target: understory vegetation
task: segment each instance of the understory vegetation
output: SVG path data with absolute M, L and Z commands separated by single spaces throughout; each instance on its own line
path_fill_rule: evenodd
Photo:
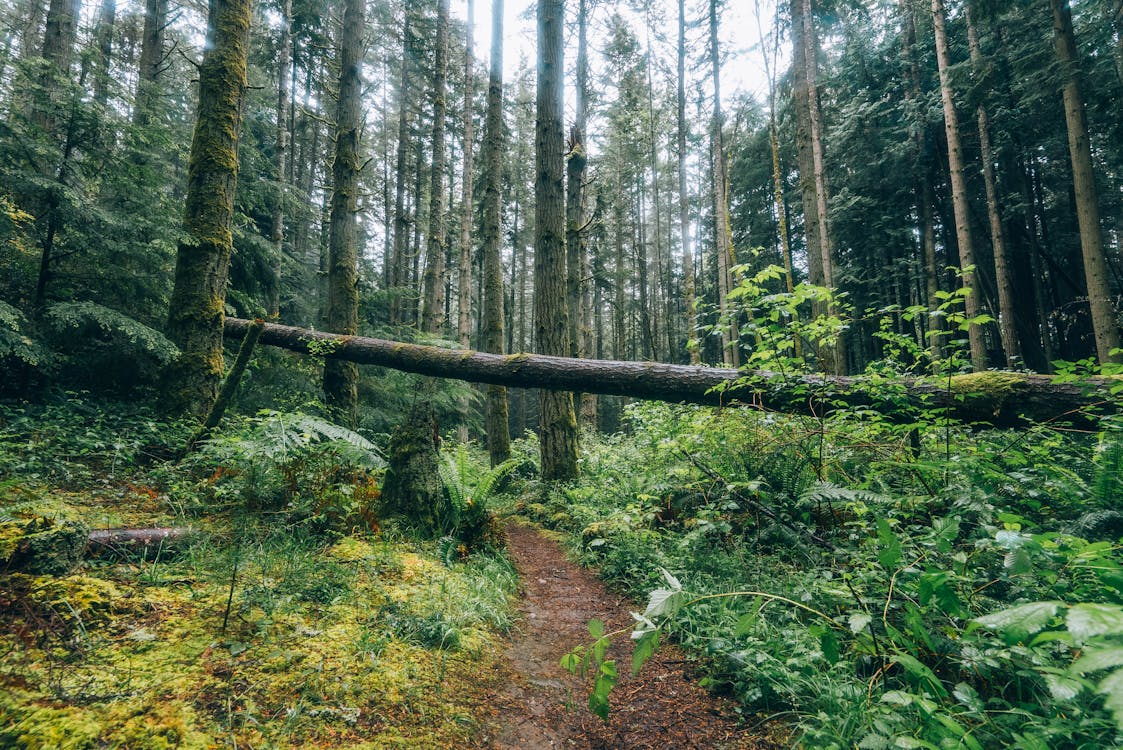
M 192 424 L 161 420 L 142 410 L 73 394 L 52 404 L 0 406 L 0 554 L 5 569 L 0 582 L 0 746 L 47 750 L 116 747 L 144 750 L 215 747 L 446 748 L 468 746 L 489 720 L 483 697 L 504 677 L 498 643 L 511 626 L 516 574 L 506 557 L 473 531 L 478 513 L 465 513 L 446 539 L 426 541 L 377 515 L 383 458 L 370 440 L 308 414 L 267 412 L 229 422 L 221 434 L 183 462 L 167 462 L 192 434 Z M 66 525 L 82 529 L 190 526 L 191 536 L 142 551 L 123 549 L 90 557 L 74 572 L 9 572 L 10 564 L 31 538 Z M 460 479 L 459 492 L 471 493 L 476 474 Z
M 605 578 L 649 605 L 635 614 L 638 666 L 664 637 L 672 637 L 704 662 L 707 685 L 738 700 L 747 718 L 784 717 L 796 725 L 800 746 L 820 748 L 1102 748 L 1123 742 L 1123 572 L 1118 551 L 1123 519 L 1118 507 L 1123 440 L 1117 421 L 1105 421 L 1099 434 L 1072 434 L 1037 428 L 1026 433 L 970 430 L 958 425 L 889 425 L 867 414 L 822 421 L 731 409 L 726 411 L 634 404 L 629 409 L 629 432 L 589 442 L 580 483 L 516 506 L 531 518 L 567 533 L 574 554 L 599 568 Z M 599 674 L 589 706 L 608 711 L 615 668 L 605 665 L 605 641 L 629 633 L 605 634 L 592 622 L 593 643 L 578 645 L 564 664 Z

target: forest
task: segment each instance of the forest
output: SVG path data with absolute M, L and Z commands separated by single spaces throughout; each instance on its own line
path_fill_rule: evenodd
M 504 0 L 0 0 L 0 749 L 382 748 L 1101 748 L 1123 746 L 1123 0 L 543 0 L 504 4 Z

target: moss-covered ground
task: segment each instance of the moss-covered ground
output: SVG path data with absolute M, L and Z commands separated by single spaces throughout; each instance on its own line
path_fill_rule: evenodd
M 446 566 L 439 561 L 438 546 L 386 530 L 345 533 L 299 522 L 291 512 L 251 510 L 227 503 L 217 512 L 202 512 L 196 503 L 212 498 L 199 489 L 215 479 L 167 469 L 154 482 L 152 470 L 116 472 L 109 480 L 87 471 L 80 482 L 68 482 L 52 471 L 22 474 L 11 453 L 0 468 L 0 520 L 15 524 L 33 518 L 80 521 L 92 528 L 191 524 L 202 532 L 184 546 L 141 555 L 89 558 L 68 575 L 42 576 L 0 570 L 0 746 L 35 750 L 209 748 L 459 748 L 477 745 L 488 721 L 487 695 L 504 676 L 497 647 L 510 624 L 515 572 L 504 556 L 483 552 Z

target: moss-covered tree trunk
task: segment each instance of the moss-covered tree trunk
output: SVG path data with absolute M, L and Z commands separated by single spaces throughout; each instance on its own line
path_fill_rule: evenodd
M 474 0 L 468 0 L 465 35 L 463 125 L 463 153 L 461 195 L 460 240 L 458 264 L 457 335 L 461 347 L 466 349 L 470 346 L 471 320 L 473 197 L 473 174 L 474 118 L 475 114 L 473 104 L 475 90 L 474 81 Z M 465 394 L 459 405 L 463 420 L 458 429 L 459 439 L 463 443 L 468 441 L 468 418 L 470 407 L 469 397 Z
M 450 531 L 453 521 L 453 510 L 445 494 L 439 472 L 439 447 L 438 426 L 432 409 L 427 402 L 419 402 L 412 407 L 405 420 L 394 432 L 389 445 L 388 466 L 382 489 L 382 498 L 385 511 L 403 517 L 408 525 L 423 536 L 436 536 Z
M 365 8 L 365 0 L 346 0 L 340 40 L 340 73 L 336 117 L 336 135 L 329 235 L 328 299 L 326 321 L 328 330 L 352 336 L 358 332 L 357 236 L 356 214 L 359 189 L 360 155 L 360 139 L 363 122 L 361 104 L 362 86 L 361 71 Z M 329 357 L 325 363 L 323 385 L 328 404 L 337 419 L 353 427 L 357 421 L 357 367 L 352 363 Z
M 155 100 L 156 84 L 162 70 L 164 61 L 164 43 L 168 0 L 146 0 L 133 117 L 134 123 L 141 126 L 147 124 Z
M 483 311 L 484 347 L 486 351 L 500 354 L 504 352 L 504 311 L 503 278 L 500 253 L 501 221 L 502 159 L 504 143 L 503 112 L 503 0 L 492 0 L 492 43 L 483 150 L 486 177 L 482 199 Z M 498 465 L 510 457 L 507 391 L 503 385 L 490 385 L 487 389 L 486 414 L 487 442 L 491 465 Z
M 566 272 L 563 168 L 564 150 L 563 125 L 563 45 L 564 3 L 560 0 L 540 0 L 537 6 L 538 46 L 536 145 L 535 278 L 535 320 L 537 349 L 539 353 L 560 356 L 569 354 L 568 323 L 565 289 Z M 577 474 L 577 428 L 572 393 L 543 391 L 540 394 L 541 474 L 545 481 L 573 479 Z
M 172 407 L 202 416 L 216 397 L 223 369 L 222 334 L 227 275 L 232 249 L 232 218 L 238 170 L 238 145 L 243 97 L 245 92 L 248 44 L 252 13 L 252 0 L 211 0 L 206 49 L 199 70 L 199 96 L 197 116 L 188 164 L 188 180 L 183 237 L 178 247 L 174 286 L 167 329 L 168 336 L 182 351 L 171 371 L 168 394 Z
M 677 94 L 676 98 L 678 195 L 679 209 L 679 222 L 683 261 L 683 289 L 686 318 L 687 345 L 691 365 L 700 364 L 700 347 L 697 341 L 697 315 L 696 310 L 694 264 L 690 232 L 690 204 L 687 189 L 687 124 L 685 114 L 685 96 L 686 29 L 685 0 L 678 0 L 677 84 Z

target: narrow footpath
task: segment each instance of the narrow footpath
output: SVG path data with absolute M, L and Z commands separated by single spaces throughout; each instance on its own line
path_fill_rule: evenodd
M 617 661 L 621 677 L 610 698 L 611 716 L 606 724 L 587 709 L 588 683 L 568 673 L 558 665 L 562 657 L 576 645 L 591 642 L 586 623 L 593 618 L 604 620 L 609 631 L 630 626 L 633 603 L 609 591 L 591 572 L 567 560 L 559 544 L 533 528 L 514 523 L 508 525 L 509 550 L 522 579 L 521 619 L 506 654 L 511 677 L 490 698 L 495 713 L 490 746 L 498 750 L 549 750 L 556 747 L 596 750 L 768 750 L 784 747 L 739 725 L 732 702 L 713 696 L 697 684 L 689 663 L 674 646 L 664 644 L 636 678 L 631 675 L 631 640 L 625 635 L 616 638 L 611 653 Z

